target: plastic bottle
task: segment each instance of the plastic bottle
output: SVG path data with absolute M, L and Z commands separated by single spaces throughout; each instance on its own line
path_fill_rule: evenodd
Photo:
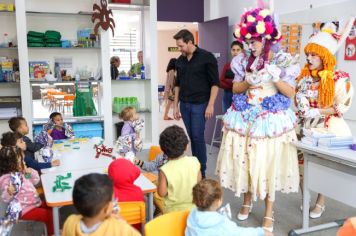
M 145 67 L 143 64 L 141 67 L 141 79 L 145 79 Z
M 4 33 L 4 44 L 3 42 L 4 46 L 5 47 L 9 47 L 9 41 L 8 34 L 6 33 Z

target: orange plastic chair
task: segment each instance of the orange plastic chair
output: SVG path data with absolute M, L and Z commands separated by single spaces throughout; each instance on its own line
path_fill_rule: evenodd
M 38 187 L 36 187 L 36 192 L 40 195 L 44 194 L 44 191 L 42 186 Z
M 137 201 L 138 202 L 119 202 L 120 210 L 120 216 L 127 221 L 130 225 L 137 224 L 141 224 L 142 229 L 146 221 L 146 213 L 145 204 L 146 203 Z
M 157 156 L 158 155 L 162 153 L 162 151 L 160 147 L 158 146 L 151 146 L 148 154 L 148 160 L 151 161 L 155 160 Z
M 352 217 L 354 218 L 350 218 L 345 221 L 343 226 L 338 230 L 337 235 L 338 236 L 349 236 L 356 235 L 356 217 Z
M 156 218 L 149 222 L 145 225 L 145 236 L 184 236 L 185 234 L 186 223 L 189 213 L 189 211 L 182 211 L 178 212 L 173 212 L 165 214 Z
M 71 94 L 66 94 L 68 95 L 64 95 L 64 102 L 63 106 L 68 108 L 67 109 L 69 112 L 69 108 L 73 106 L 73 103 L 75 99 L 75 95 Z M 64 109 L 63 107 L 63 111 L 64 113 Z

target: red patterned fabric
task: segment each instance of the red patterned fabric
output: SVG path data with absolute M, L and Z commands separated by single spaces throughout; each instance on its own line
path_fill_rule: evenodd
M 350 75 L 346 72 L 338 70 L 334 72 L 334 81 L 336 82 L 338 79 L 343 78 L 350 78 Z

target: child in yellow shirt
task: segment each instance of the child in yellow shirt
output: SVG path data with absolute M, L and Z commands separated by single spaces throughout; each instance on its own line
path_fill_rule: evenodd
M 168 161 L 160 168 L 158 186 L 157 191 L 160 197 L 164 198 L 164 207 L 163 212 L 166 213 L 176 211 L 190 210 L 195 207 L 192 200 L 193 200 L 192 189 L 201 179 L 200 164 L 197 158 L 193 156 L 189 156 L 183 155 L 188 145 L 188 138 L 184 130 L 180 127 L 174 125 L 167 128 L 160 134 L 159 143 L 164 154 L 168 157 Z
M 64 225 L 62 236 L 100 236 L 104 235 L 127 236 L 140 236 L 141 234 L 134 229 L 127 223 L 118 217 L 113 215 L 113 186 L 112 182 L 108 176 L 103 174 L 89 174 L 81 177 L 75 181 L 73 192 L 73 203 L 80 215 L 72 215 L 68 217 Z

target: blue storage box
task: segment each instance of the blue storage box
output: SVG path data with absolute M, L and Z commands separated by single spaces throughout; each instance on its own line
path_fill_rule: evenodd
M 86 137 L 90 138 L 95 137 L 99 137 L 103 138 L 103 123 L 99 122 L 101 123 L 82 123 L 72 124 L 73 132 L 74 130 L 75 137 L 79 138 Z
M 119 76 L 119 80 L 131 80 L 131 77 L 127 76 Z
M 61 40 L 61 47 L 64 48 L 70 48 L 71 46 L 71 41 L 67 40 Z
M 72 127 L 76 138 L 80 138 L 87 137 L 87 138 L 98 137 L 104 138 L 103 135 L 103 123 L 101 122 L 97 122 L 99 123 L 75 123 L 71 124 Z M 34 136 L 38 135 L 41 132 L 43 125 L 35 125 L 34 124 L 33 129 Z

